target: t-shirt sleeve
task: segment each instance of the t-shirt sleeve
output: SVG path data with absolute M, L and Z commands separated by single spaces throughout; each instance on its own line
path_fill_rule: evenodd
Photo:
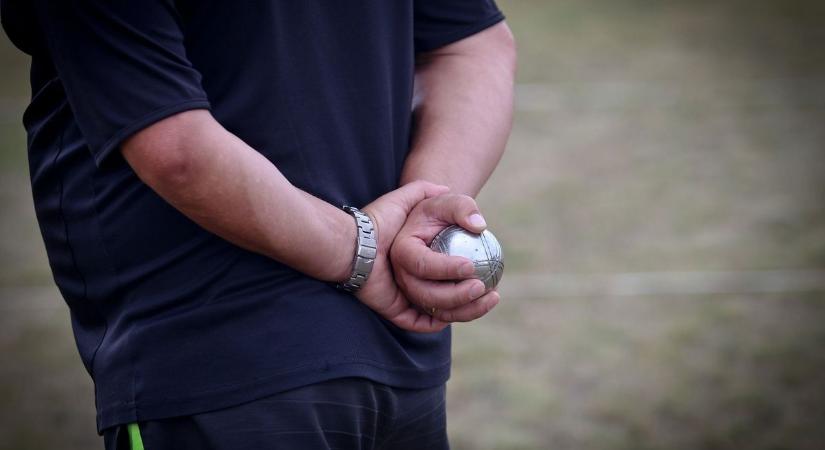
M 503 15 L 493 0 L 414 0 L 414 43 L 416 52 L 422 52 L 435 49 L 457 41 L 481 31 L 503 20 Z
M 35 0 L 37 20 L 45 36 L 50 55 L 76 121 L 98 165 L 102 164 L 124 139 L 157 121 L 181 111 L 210 107 L 201 85 L 201 77 L 186 57 L 181 25 L 172 0 Z

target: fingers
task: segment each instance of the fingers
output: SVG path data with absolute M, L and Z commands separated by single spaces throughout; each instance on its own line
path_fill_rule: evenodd
M 439 320 L 415 308 L 400 292 L 396 292 L 393 300 L 386 310 L 377 312 L 398 327 L 408 331 L 424 333 L 430 333 L 442 330 L 449 324 Z
M 468 322 L 482 317 L 495 307 L 500 302 L 500 294 L 496 291 L 491 291 L 483 296 L 463 306 L 453 309 L 441 310 L 437 310 L 433 316 L 442 322 Z
M 398 240 L 393 249 L 393 262 L 402 271 L 421 279 L 438 280 L 461 280 L 473 277 L 475 273 L 474 265 L 469 259 L 458 256 L 451 256 L 433 251 L 420 239 L 410 236 Z
M 386 251 L 405 222 L 412 209 L 423 200 L 435 196 L 441 195 L 449 191 L 448 187 L 435 184 L 424 181 L 415 181 L 389 192 L 362 208 L 362 211 L 371 216 L 379 233 L 379 251 Z
M 416 181 L 415 183 L 419 182 L 424 183 L 423 187 L 425 192 L 425 197 L 428 198 L 436 197 L 448 193 L 450 190 L 449 186 L 431 183 L 424 181 Z
M 414 299 L 415 303 L 426 308 L 449 309 L 457 308 L 467 304 L 480 297 L 485 294 L 485 286 L 480 280 L 474 279 L 465 280 L 458 283 L 450 282 L 441 282 L 415 279 L 405 285 L 404 291 L 409 298 Z
M 394 201 L 406 211 L 410 211 L 414 207 L 421 201 L 427 198 L 435 197 L 449 192 L 449 187 L 428 182 L 422 180 L 418 180 L 404 185 L 386 195 L 392 195 Z
M 481 233 L 487 226 L 485 221 L 474 199 L 466 195 L 452 194 L 439 196 L 430 200 L 424 205 L 426 215 L 449 224 L 456 224 L 470 231 L 477 233 Z
M 442 321 L 437 318 L 433 317 L 414 308 L 410 304 L 410 307 L 402 313 L 389 320 L 398 327 L 408 331 L 423 333 L 430 333 L 440 331 L 447 327 L 449 323 Z
M 453 322 L 468 322 L 482 317 L 494 308 L 500 301 L 500 294 L 496 291 L 490 291 L 481 297 L 469 303 L 454 309 L 438 310 L 432 316 L 416 308 L 411 304 L 405 301 L 407 306 L 401 311 L 387 318 L 391 322 L 400 328 L 409 331 L 423 333 L 431 333 L 441 331 Z

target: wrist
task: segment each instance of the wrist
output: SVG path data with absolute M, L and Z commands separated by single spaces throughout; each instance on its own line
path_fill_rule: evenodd
M 330 262 L 329 266 L 331 270 L 327 280 L 332 281 L 337 283 L 346 281 L 351 275 L 353 267 L 353 256 L 357 250 L 357 230 L 356 225 L 351 215 L 339 209 L 336 215 L 335 228 L 333 234 L 338 237 L 335 249 L 334 257 Z

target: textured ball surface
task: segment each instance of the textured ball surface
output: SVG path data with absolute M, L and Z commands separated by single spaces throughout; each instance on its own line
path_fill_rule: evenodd
M 451 225 L 440 232 L 436 235 L 430 245 L 431 250 L 450 255 L 465 257 L 473 261 L 475 268 L 475 277 L 483 281 L 487 290 L 493 289 L 501 280 L 504 268 L 502 248 L 495 236 L 487 229 L 480 234 L 473 233 L 456 225 Z

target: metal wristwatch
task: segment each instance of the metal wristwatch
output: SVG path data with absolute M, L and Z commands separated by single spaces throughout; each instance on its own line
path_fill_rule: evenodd
M 353 269 L 351 275 L 347 281 L 338 284 L 337 288 L 350 292 L 356 292 L 365 284 L 371 272 L 377 253 L 377 230 L 369 216 L 356 208 L 344 205 L 343 210 L 352 215 L 355 219 L 357 232 L 356 249 L 355 255 L 353 261 Z

